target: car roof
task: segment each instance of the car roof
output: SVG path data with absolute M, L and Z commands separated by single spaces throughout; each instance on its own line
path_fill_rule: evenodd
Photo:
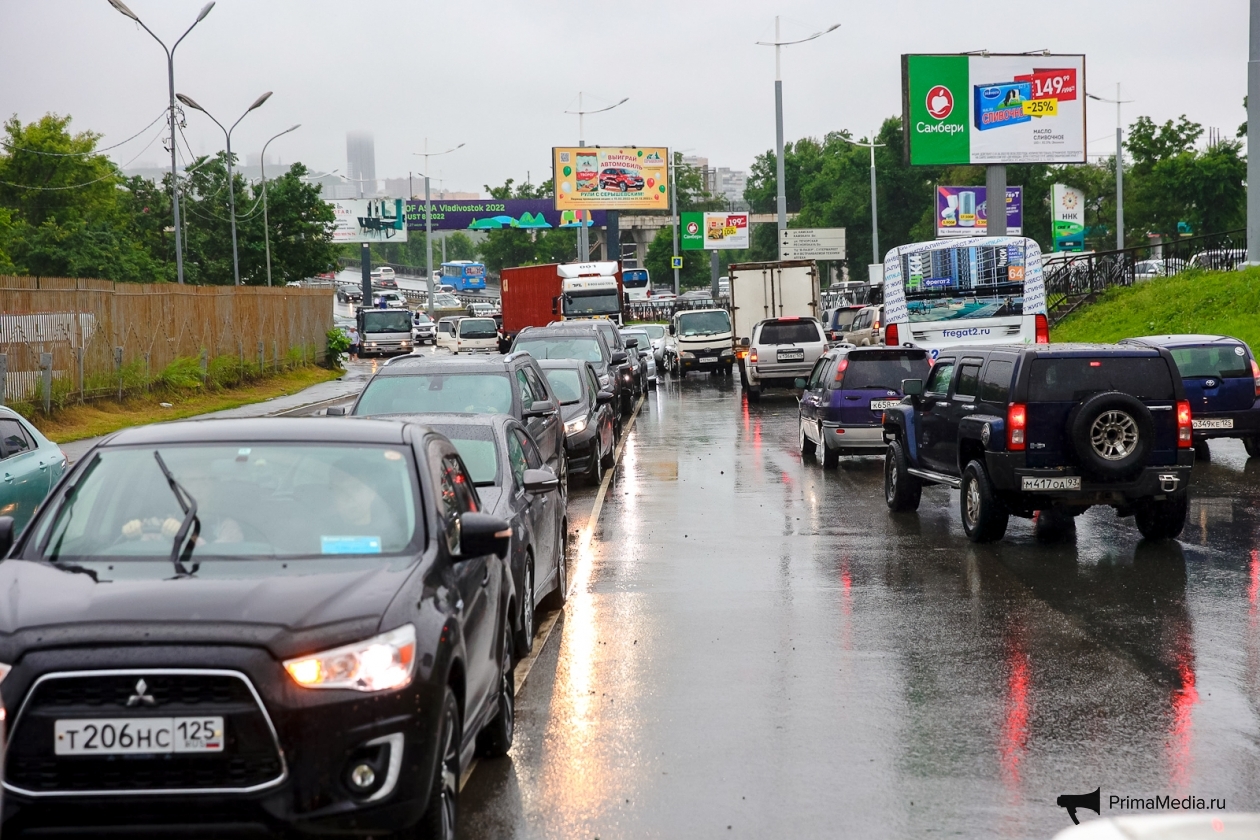
M 1154 346 L 1138 344 L 1081 343 L 960 345 L 940 348 L 939 355 L 953 357 L 974 356 L 994 352 L 1021 354 L 1036 357 L 1085 357 L 1103 354 L 1136 357 L 1152 357 L 1161 355 L 1159 349 Z
M 381 419 L 398 421 L 424 427 L 431 427 L 435 425 L 451 425 L 500 427 L 513 424 L 520 425 L 519 421 L 507 414 L 472 414 L 445 412 L 431 412 L 429 413 L 407 413 L 387 414 L 355 419 Z
M 536 361 L 542 370 L 559 369 L 571 369 L 584 368 L 592 363 L 584 360 L 570 359 L 542 359 Z
M 238 418 L 176 421 L 129 428 L 115 433 L 103 443 L 108 446 L 135 445 L 153 445 L 181 443 L 267 441 L 272 442 L 322 442 L 380 444 L 396 444 L 404 442 L 405 423 L 394 421 L 338 419 L 323 417 L 287 418 L 271 417 L 267 418 Z
M 1219 343 L 1244 344 L 1242 340 L 1231 336 L 1208 334 L 1167 334 L 1128 338 L 1121 341 L 1122 344 L 1142 344 L 1166 347 L 1180 347 Z
M 419 375 L 433 372 L 452 373 L 483 373 L 506 372 L 517 359 L 495 354 L 482 356 L 445 356 L 411 355 L 397 357 L 378 371 L 376 375 Z

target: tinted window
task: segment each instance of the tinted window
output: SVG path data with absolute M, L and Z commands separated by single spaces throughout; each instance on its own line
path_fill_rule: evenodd
M 512 433 L 518 438 L 525 453 L 527 465 L 533 469 L 541 468 L 543 465 L 542 457 L 532 439 L 522 431 L 518 429 Z
M 953 375 L 955 364 L 951 358 L 937 361 L 925 386 L 925 391 L 935 393 L 947 393 Z
M 32 445 L 20 423 L 11 419 L 0 420 L 0 458 L 6 458 L 32 449 Z
M 979 393 L 979 376 L 981 368 L 980 364 L 962 364 L 955 389 L 955 394 L 959 396 L 974 397 Z
M 1181 375 L 1186 378 L 1218 377 L 1223 378 L 1240 378 L 1252 376 L 1249 359 L 1241 345 L 1229 344 L 1214 344 L 1210 346 L 1169 349 Z
M 354 412 L 357 416 L 398 413 L 434 413 L 447 412 L 485 414 L 511 413 L 513 404 L 511 384 L 505 375 L 498 373 L 460 373 L 456 374 L 427 374 L 378 377 L 369 382 Z
M 464 318 L 459 323 L 459 334 L 461 338 L 472 339 L 491 339 L 497 337 L 497 324 L 492 318 Z
M 841 309 L 834 312 L 832 318 L 832 330 L 841 331 L 850 329 L 859 310 L 849 309 Z
M 574 369 L 549 369 L 544 372 L 553 391 L 562 405 L 568 405 L 575 404 L 581 401 L 582 384 L 581 379 L 581 371 Z
M 811 321 L 802 321 L 798 322 L 783 322 L 763 324 L 757 343 L 770 345 L 804 343 L 815 343 L 823 340 L 818 325 Z
M 931 371 L 926 351 L 887 350 L 883 351 L 851 353 L 842 386 L 847 389 L 881 389 L 900 391 L 903 379 L 926 379 Z
M 987 402 L 1006 404 L 1009 398 L 1009 386 L 1013 369 L 1013 361 L 991 360 L 985 370 L 980 387 L 980 399 Z
M 522 445 L 520 436 L 514 430 L 508 434 L 508 457 L 513 475 L 515 485 L 518 489 L 523 488 L 524 482 L 523 475 L 528 466 L 524 449 Z
M 821 387 L 821 383 L 825 380 L 824 370 L 832 363 L 831 359 L 825 357 L 819 359 L 816 363 L 808 379 L 807 388 L 812 390 Z
M 1162 358 L 1133 358 L 1103 356 L 1095 359 L 1085 358 L 1038 359 L 1032 361 L 1029 383 L 1029 401 L 1077 401 L 1090 394 L 1113 390 L 1150 400 L 1175 400 L 1174 382 L 1167 365 Z
M 545 377 L 541 376 L 531 367 L 526 367 L 522 369 L 528 380 L 534 394 L 535 400 L 547 400 L 553 398 L 545 382 Z
M 519 338 L 513 346 L 513 351 L 527 351 L 536 359 L 573 359 L 598 363 L 603 361 L 602 349 L 597 338 L 593 337 L 572 336 L 560 338 Z
M 432 428 L 447 437 L 455 446 L 475 485 L 480 486 L 492 486 L 498 484 L 498 455 L 492 428 L 487 426 L 473 425 L 458 425 L 432 424 Z
M 524 371 L 518 370 L 516 373 L 516 379 L 521 392 L 522 409 L 528 411 L 532 406 L 536 398 L 533 393 L 531 385 L 525 375 Z

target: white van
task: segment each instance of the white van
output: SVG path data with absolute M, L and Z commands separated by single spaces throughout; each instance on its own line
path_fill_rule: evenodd
M 459 317 L 457 318 L 445 318 L 439 322 L 436 343 L 438 347 L 444 347 L 456 354 L 498 354 L 498 329 L 496 321 L 489 317 Z

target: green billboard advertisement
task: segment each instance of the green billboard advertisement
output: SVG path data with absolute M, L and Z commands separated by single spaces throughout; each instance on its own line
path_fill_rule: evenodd
M 700 212 L 682 212 L 680 216 L 680 250 L 703 250 L 705 246 L 704 239 L 704 214 Z

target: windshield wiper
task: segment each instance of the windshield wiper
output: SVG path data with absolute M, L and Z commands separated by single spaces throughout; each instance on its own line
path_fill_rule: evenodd
M 168 468 L 158 451 L 154 450 L 154 457 L 185 515 L 175 536 L 170 556 L 178 577 L 191 577 L 199 570 L 199 563 L 194 563 L 190 572 L 184 564 L 190 557 L 200 533 L 200 521 L 197 515 L 197 503 L 188 491 L 180 485 Z

